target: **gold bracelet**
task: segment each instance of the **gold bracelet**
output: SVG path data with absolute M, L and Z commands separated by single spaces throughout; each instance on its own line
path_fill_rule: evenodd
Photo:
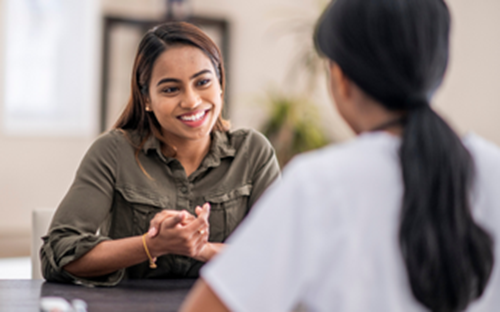
M 156 263 L 156 258 L 152 258 L 146 243 L 146 235 L 149 233 L 145 233 L 142 237 L 142 241 L 143 243 L 144 249 L 149 259 L 149 267 L 152 269 L 156 269 L 157 267 Z

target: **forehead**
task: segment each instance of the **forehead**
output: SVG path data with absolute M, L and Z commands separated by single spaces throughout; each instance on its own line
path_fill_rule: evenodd
M 169 48 L 158 57 L 153 66 L 152 77 L 152 81 L 166 77 L 173 78 L 182 79 L 186 77 L 190 77 L 202 70 L 210 70 L 213 74 L 214 68 L 212 63 L 209 58 L 203 51 L 196 47 L 188 45 L 176 45 Z

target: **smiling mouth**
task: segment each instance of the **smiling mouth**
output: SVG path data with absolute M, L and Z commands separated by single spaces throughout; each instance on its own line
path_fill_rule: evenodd
M 202 119 L 206 115 L 209 110 L 209 109 L 205 110 L 199 111 L 197 113 L 193 114 L 185 114 L 181 116 L 177 117 L 180 119 L 184 121 L 189 121 L 193 122 L 194 121 L 198 121 Z

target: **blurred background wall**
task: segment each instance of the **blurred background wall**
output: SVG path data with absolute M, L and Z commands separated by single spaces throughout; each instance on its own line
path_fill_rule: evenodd
M 42 132 L 10 133 L 6 127 L 6 45 L 7 39 L 6 14 L 7 0 L 0 1 L 0 257 L 28 256 L 30 245 L 31 211 L 36 208 L 56 207 L 69 187 L 79 163 L 87 149 L 100 132 L 102 26 L 104 16 L 124 17 L 138 19 L 161 19 L 166 13 L 166 0 L 95 0 L 95 8 L 91 9 L 93 27 L 88 38 L 89 68 L 90 82 L 81 93 L 75 91 L 74 98 L 83 97 L 89 116 L 86 130 L 75 133 L 64 131 L 47 134 Z M 294 91 L 297 85 L 306 85 L 307 67 L 294 66 L 300 62 L 296 54 L 311 42 L 304 35 L 318 16 L 324 1 L 314 0 L 191 0 L 189 4 L 193 15 L 227 20 L 229 27 L 228 45 L 230 90 L 228 99 L 229 115 L 234 128 L 251 127 L 262 129 L 268 118 L 269 92 L 309 99 L 319 112 L 317 124 L 321 125 L 327 139 L 336 142 L 347 139 L 352 135 L 332 108 L 323 75 L 315 82 L 316 89 L 297 95 Z M 473 131 L 500 145 L 500 17 L 500 0 L 448 0 L 453 18 L 451 61 L 443 86 L 435 97 L 434 106 L 462 133 Z M 125 50 L 126 46 L 134 44 L 126 40 L 111 52 L 111 63 L 132 57 L 135 51 Z M 119 65 L 111 76 L 112 81 L 123 81 L 127 85 L 131 70 Z M 110 89 L 109 97 L 124 105 L 129 95 L 120 89 Z M 107 116 L 112 120 L 119 111 L 119 106 Z M 28 83 L 23 87 L 29 93 L 31 87 Z

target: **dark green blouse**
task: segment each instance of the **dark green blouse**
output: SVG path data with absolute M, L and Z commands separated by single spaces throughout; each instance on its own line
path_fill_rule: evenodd
M 97 139 L 86 154 L 77 172 L 75 180 L 56 212 L 47 236 L 43 237 L 44 243 L 40 252 L 44 277 L 50 281 L 71 282 L 89 285 L 111 286 L 116 284 L 123 278 L 173 278 L 196 277 L 203 263 L 188 257 L 170 254 L 157 258 L 158 269 L 151 270 L 146 262 L 116 272 L 99 278 L 85 279 L 76 277 L 61 269 L 68 263 L 80 257 L 102 241 L 140 235 L 147 232 L 151 218 L 163 209 L 186 210 L 194 214 L 194 208 L 206 202 L 211 203 L 209 242 L 223 242 L 231 234 L 266 188 L 279 176 L 279 166 L 272 147 L 263 135 L 253 130 L 242 129 L 228 132 L 213 132 L 210 150 L 197 170 L 188 177 L 179 161 L 174 158 L 165 157 L 161 151 L 160 143 L 155 137 L 150 137 L 138 155 L 140 162 L 150 177 L 142 171 L 135 157 L 135 147 L 138 143 L 134 133 L 120 130 L 113 130 Z

